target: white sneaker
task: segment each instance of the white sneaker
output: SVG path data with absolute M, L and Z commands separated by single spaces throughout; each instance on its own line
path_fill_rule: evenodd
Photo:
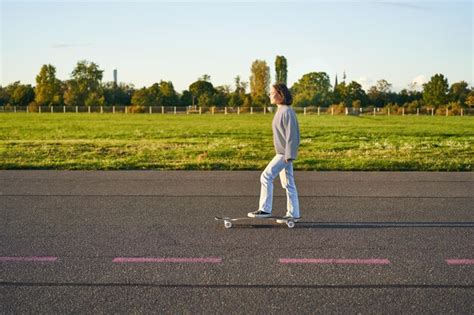
M 267 218 L 272 216 L 272 214 L 261 210 L 256 210 L 258 211 L 250 212 L 248 213 L 248 217 L 255 218 Z

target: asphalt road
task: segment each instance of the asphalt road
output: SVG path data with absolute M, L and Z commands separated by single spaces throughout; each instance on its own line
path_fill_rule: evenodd
M 295 172 L 303 220 L 293 229 L 266 221 L 238 222 L 230 230 L 213 218 L 217 215 L 243 216 L 257 208 L 259 195 L 259 172 L 65 171 L 0 171 L 0 313 L 286 313 L 290 312 L 311 313 L 474 313 L 474 173 L 314 172 Z M 285 214 L 286 197 L 277 179 L 275 183 L 274 215 Z

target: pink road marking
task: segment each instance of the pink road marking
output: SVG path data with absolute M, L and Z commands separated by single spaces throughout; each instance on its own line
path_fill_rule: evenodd
M 118 263 L 144 263 L 148 262 L 157 263 L 221 263 L 222 259 L 214 257 L 206 258 L 188 258 L 166 257 L 162 258 L 158 257 L 117 257 L 113 259 L 113 262 Z
M 283 264 L 353 264 L 376 265 L 387 265 L 391 262 L 387 259 L 314 259 L 304 258 L 300 259 L 292 258 L 279 258 L 279 262 Z
M 17 256 L 0 256 L 0 262 L 15 261 L 44 262 L 53 262 L 57 260 L 57 257 L 52 257 L 42 256 L 44 257 L 38 256 L 21 257 Z
M 450 265 L 470 265 L 474 264 L 474 259 L 446 259 L 447 264 Z

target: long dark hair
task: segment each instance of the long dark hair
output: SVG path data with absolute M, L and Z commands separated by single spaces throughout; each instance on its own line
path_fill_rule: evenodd
M 282 102 L 286 105 L 291 105 L 293 101 L 293 99 L 291 93 L 288 88 L 284 83 L 277 83 L 273 85 L 273 88 L 284 98 L 284 102 Z

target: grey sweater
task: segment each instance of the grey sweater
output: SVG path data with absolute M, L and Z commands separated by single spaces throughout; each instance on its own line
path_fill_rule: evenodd
M 299 127 L 296 115 L 293 109 L 289 106 L 284 105 L 279 107 L 273 119 L 272 125 L 274 146 L 277 154 L 283 154 L 285 159 L 290 160 L 296 159 L 300 140 L 300 136 Z

